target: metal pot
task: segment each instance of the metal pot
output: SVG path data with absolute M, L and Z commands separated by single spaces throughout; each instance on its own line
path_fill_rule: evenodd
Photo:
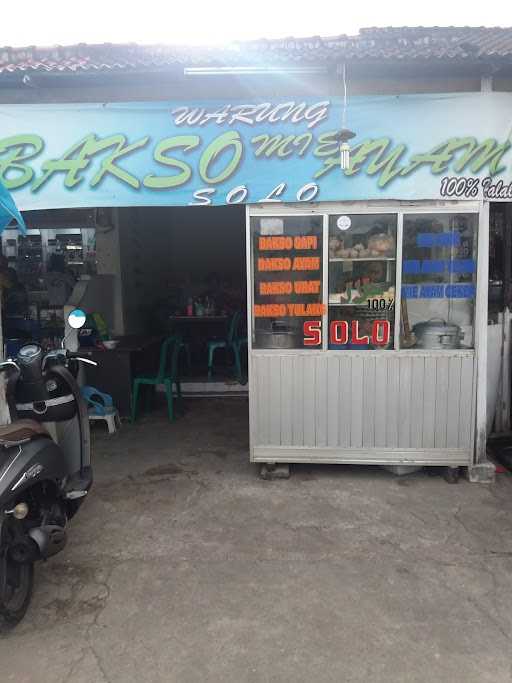
M 458 325 L 449 323 L 441 319 L 434 318 L 424 322 L 418 323 L 412 328 L 417 340 L 416 348 L 433 349 L 455 349 L 460 348 L 460 341 L 464 338 L 464 334 Z
M 255 347 L 262 349 L 291 349 L 302 348 L 303 344 L 303 339 L 298 329 L 290 326 L 289 324 L 283 321 L 273 321 L 271 325 L 268 329 L 255 329 Z

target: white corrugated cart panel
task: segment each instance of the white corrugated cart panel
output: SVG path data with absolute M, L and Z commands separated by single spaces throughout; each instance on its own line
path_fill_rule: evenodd
M 253 437 L 253 460 L 273 459 L 293 462 L 299 454 L 304 461 L 349 462 L 385 461 L 394 462 L 413 461 L 416 455 L 420 462 L 469 462 L 472 444 L 471 429 L 474 394 L 474 355 L 472 351 L 386 353 L 344 352 L 315 352 L 296 354 L 275 351 L 271 353 L 252 351 L 251 407 L 255 429 Z

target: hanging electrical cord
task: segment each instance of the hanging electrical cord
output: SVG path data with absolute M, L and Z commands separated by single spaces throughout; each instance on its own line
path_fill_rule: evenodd
M 355 137 L 355 133 L 346 127 L 347 103 L 347 89 L 346 66 L 344 62 L 342 70 L 343 92 L 342 121 L 341 131 L 339 135 L 340 145 L 340 166 L 342 171 L 348 170 L 350 166 L 350 148 L 348 141 L 354 137 Z
M 342 130 L 346 129 L 346 120 L 347 98 L 347 94 L 346 71 L 346 64 L 343 64 L 343 69 L 342 73 L 343 81 L 343 93 L 344 91 L 343 99 L 342 122 Z

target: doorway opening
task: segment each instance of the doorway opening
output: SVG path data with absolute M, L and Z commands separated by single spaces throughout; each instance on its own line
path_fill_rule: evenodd
M 510 440 L 511 421 L 512 365 L 510 358 L 512 349 L 511 341 L 512 303 L 512 202 L 495 202 L 490 204 L 489 217 L 489 253 L 488 324 L 487 347 L 488 363 L 487 392 L 487 430 L 490 435 L 499 439 L 506 435 L 507 445 Z M 495 446 L 500 443 L 493 440 Z
M 125 335 L 149 335 L 155 337 L 179 335 L 183 345 L 178 359 L 179 371 L 185 394 L 209 395 L 247 392 L 246 266 L 245 247 L 245 208 L 240 206 L 194 207 L 120 209 L 118 213 L 123 307 L 123 330 Z

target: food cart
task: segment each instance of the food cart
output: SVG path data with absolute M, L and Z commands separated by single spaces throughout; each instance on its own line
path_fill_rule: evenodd
M 251 461 L 263 463 L 356 463 L 360 464 L 474 466 L 481 456 L 480 401 L 485 401 L 485 353 L 487 321 L 487 239 L 488 207 L 483 201 L 401 202 L 388 201 L 297 205 L 251 205 L 247 212 L 247 243 Z

